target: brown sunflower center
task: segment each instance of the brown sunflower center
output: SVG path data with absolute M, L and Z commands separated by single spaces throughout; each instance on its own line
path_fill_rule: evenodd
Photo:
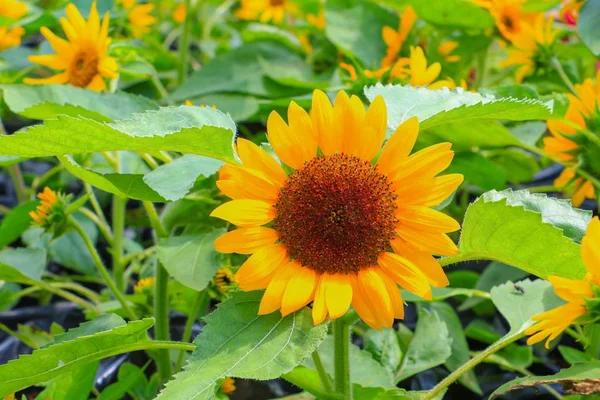
M 282 243 L 286 245 L 290 257 L 298 261 L 304 266 L 319 272 L 340 273 L 356 272 L 367 266 L 376 265 L 378 255 L 389 247 L 389 241 L 393 238 L 397 222 L 395 198 L 389 180 L 370 163 L 357 157 L 341 154 L 329 156 L 319 156 L 304 164 L 302 168 L 292 173 L 281 190 L 275 207 L 276 213 L 274 224 Z
M 513 32 L 515 29 L 515 25 L 513 19 L 508 15 L 503 15 L 502 18 L 502 22 L 508 31 Z
M 286 0 L 270 0 L 270 5 L 273 7 L 283 6 L 285 1 Z
M 91 51 L 81 50 L 74 57 L 69 70 L 69 81 L 72 85 L 80 87 L 87 87 L 98 72 L 98 65 L 99 61 L 96 53 Z

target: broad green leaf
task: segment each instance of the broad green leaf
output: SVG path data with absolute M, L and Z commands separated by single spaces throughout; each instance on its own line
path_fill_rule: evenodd
M 389 26 L 396 30 L 398 26 L 398 18 L 392 13 L 375 4 L 357 0 L 329 0 L 325 6 L 326 27 L 325 32 L 327 37 L 337 48 L 351 57 L 357 57 L 367 68 L 378 68 L 387 49 L 382 37 L 382 27 Z
M 523 183 L 528 183 L 534 180 L 535 174 L 539 172 L 540 168 L 538 160 L 530 153 L 522 149 L 516 148 L 507 148 L 503 149 L 498 149 L 487 152 L 486 157 L 498 167 L 506 177 L 507 181 L 515 185 Z
M 488 11 L 478 6 L 467 0 L 437 0 L 433 2 L 418 1 L 412 4 L 419 17 L 433 25 L 445 28 L 466 28 L 472 30 L 476 29 L 481 30 L 494 27 L 494 20 Z
M 42 273 L 46 265 L 46 250 L 40 249 L 19 248 L 17 249 L 7 249 L 0 251 L 0 280 L 25 284 L 36 284 L 40 282 Z
M 49 347 L 57 344 L 74 340 L 78 338 L 112 330 L 112 329 L 126 325 L 126 321 L 117 315 L 115 314 L 105 314 L 97 317 L 90 321 L 85 322 L 79 325 L 78 327 L 71 329 L 64 333 L 56 336 L 52 342 L 43 347 Z
M 158 254 L 159 260 L 172 277 L 184 285 L 198 291 L 203 290 L 212 279 L 221 265 L 219 254 L 214 247 L 214 242 L 217 238 L 225 233 L 226 229 L 216 229 L 211 232 L 194 236 L 187 236 L 169 237 L 160 241 L 158 247 Z
M 304 309 L 282 318 L 280 313 L 276 312 L 266 315 L 257 315 L 262 292 L 235 292 L 230 299 L 220 304 L 217 310 L 204 318 L 207 324 L 194 342 L 197 346 L 184 369 L 171 380 L 157 398 L 170 400 L 209 399 L 214 396 L 217 381 L 228 376 L 246 379 L 256 379 L 263 380 L 274 379 L 291 370 L 314 351 L 325 337 L 327 332 L 327 324 L 313 326 L 310 310 Z
M 23 160 L 23 158 L 22 157 L 10 156 L 0 156 L 0 167 L 4 167 L 19 163 L 19 162 Z
M 469 347 L 466 339 L 463 330 L 459 317 L 454 310 L 449 304 L 442 302 L 435 302 L 423 305 L 423 307 L 436 314 L 445 325 L 448 330 L 449 337 L 452 338 L 451 345 L 451 354 L 444 364 L 450 371 L 454 371 L 465 363 L 469 361 L 470 357 L 469 352 Z M 474 370 L 470 370 L 459 378 L 459 382 L 477 394 L 482 395 L 483 393 L 476 377 Z
M 364 345 L 364 349 L 372 355 L 374 359 L 380 363 L 392 373 L 393 373 L 397 370 L 402 359 L 402 352 L 398 338 L 394 329 L 386 328 L 380 331 L 374 329 L 370 329 L 366 331 L 363 337 Z
M 577 24 L 578 33 L 581 39 L 595 56 L 600 55 L 600 33 L 597 24 L 600 17 L 600 0 L 587 0 L 584 4 L 579 13 L 579 18 Z
M 397 388 L 389 390 L 381 388 L 364 388 L 356 385 L 354 386 L 353 395 L 355 400 L 420 400 L 429 392 L 425 391 L 408 390 Z M 442 400 L 447 390 L 446 388 L 440 393 L 430 400 Z
M 96 399 L 99 400 L 120 400 L 124 398 L 126 394 L 132 391 L 136 387 L 140 387 L 140 390 L 148 384 L 144 372 L 149 361 L 143 369 L 133 364 L 126 362 L 121 365 L 118 374 L 118 381 L 105 388 Z
M 468 92 L 458 89 L 451 91 L 446 88 L 435 90 L 421 87 L 417 88 L 411 86 L 391 85 L 384 86 L 378 83 L 376 86 L 366 87 L 364 91 L 367 98 L 371 101 L 377 96 L 382 95 L 387 105 L 388 117 L 388 127 L 393 130 L 410 117 L 417 116 L 420 122 L 420 129 L 425 130 L 440 125 L 451 123 L 473 123 L 484 120 L 510 120 L 519 121 L 549 118 L 552 112 L 553 104 L 552 100 L 546 103 L 533 99 L 494 98 L 494 96 Z
M 62 374 L 50 381 L 46 387 L 36 398 L 36 400 L 88 400 L 90 392 L 94 384 L 95 377 L 99 362 L 98 361 L 81 366 L 76 370 Z
M 445 323 L 441 320 L 437 314 L 421 309 L 414 336 L 407 350 L 400 368 L 395 375 L 395 381 L 400 382 L 418 373 L 442 364 L 446 362 L 451 355 L 451 349 L 452 339 L 449 335 L 449 331 Z
M 556 374 L 548 376 L 534 376 L 518 378 L 504 384 L 492 393 L 490 399 L 503 395 L 512 390 L 535 386 L 540 384 L 557 383 L 570 386 L 587 383 L 588 385 L 593 384 L 598 385 L 598 377 L 600 377 L 600 362 L 592 362 L 590 363 L 583 363 L 574 365 L 567 369 L 562 370 Z
M 153 324 L 153 318 L 130 322 L 126 325 L 107 331 L 88 336 L 83 336 L 73 340 L 64 342 L 42 349 L 34 351 L 31 355 L 25 355 L 0 366 L 0 396 L 4 396 L 36 384 L 48 381 L 64 373 L 69 373 L 80 369 L 87 364 L 115 355 L 144 348 L 143 341 L 146 337 L 146 332 Z
M 174 101 L 182 101 L 213 93 L 238 93 L 275 98 L 292 96 L 296 93 L 307 93 L 311 90 L 291 89 L 270 80 L 260 60 L 267 60 L 280 65 L 284 65 L 293 68 L 304 63 L 303 59 L 297 54 L 284 45 L 271 40 L 246 43 L 232 50 L 221 54 L 214 58 L 199 70 L 194 72 L 171 96 Z
M 510 131 L 514 137 L 515 137 L 521 142 L 534 147 L 547 130 L 546 123 L 541 121 L 528 121 L 511 128 Z
M 213 93 L 204 95 L 191 98 L 190 101 L 195 105 L 199 106 L 204 105 L 212 107 L 213 106 L 222 111 L 229 114 L 234 121 L 246 121 L 248 120 L 259 111 L 259 101 L 256 97 L 233 93 Z
M 5 311 L 11 308 L 19 299 L 14 295 L 19 292 L 21 288 L 18 284 L 11 282 L 7 282 L 3 280 L 0 280 L 0 312 Z
M 68 115 L 74 117 L 80 116 L 100 121 L 108 121 L 129 118 L 134 114 L 158 109 L 158 105 L 148 98 L 124 92 L 111 93 L 107 92 L 100 93 L 69 85 L 30 85 L 21 84 L 17 85 L 0 85 L 6 103 L 12 112 L 28 118 L 40 120 L 54 118 L 58 115 Z
M 207 156 L 236 164 L 232 145 L 236 127 L 230 117 L 217 110 L 197 107 L 180 106 L 178 107 L 165 107 L 142 114 L 134 114 L 132 119 L 117 120 L 113 123 L 103 123 L 80 117 L 59 116 L 55 119 L 45 121 L 44 125 L 36 125 L 14 135 L 0 137 L 0 154 L 28 157 L 54 156 L 94 152 L 123 150 L 142 151 L 167 150 Z
M 479 188 L 483 191 L 495 189 L 501 190 L 507 187 L 507 182 L 508 178 L 502 169 L 490 160 L 479 153 L 467 152 L 456 153 L 452 163 L 445 172 L 448 173 L 458 173 L 463 174 L 466 182 Z
M 483 259 L 499 261 L 543 278 L 553 274 L 572 279 L 582 278 L 586 270 L 580 255 L 580 247 L 574 240 L 581 239 L 591 218 L 591 213 L 571 207 L 570 201 L 550 198 L 543 194 L 532 194 L 527 191 L 513 191 L 509 189 L 501 192 L 493 191 L 487 192 L 470 205 L 465 215 L 459 247 L 462 257 L 469 259 Z
M 243 40 L 245 42 L 272 40 L 285 45 L 290 49 L 294 51 L 301 51 L 302 47 L 297 37 L 292 33 L 273 25 L 251 22 L 240 32 Z
M 32 225 L 32 219 L 29 215 L 29 212 L 34 210 L 40 202 L 34 201 L 28 201 L 20 204 L 4 217 L 0 225 L 0 248 L 7 246 L 20 237 L 22 233 L 26 231 Z
M 474 319 L 464 330 L 465 336 L 471 339 L 477 340 L 490 345 L 502 337 L 496 330 L 494 326 L 483 320 L 479 319 Z
M 453 150 L 458 151 L 471 151 L 475 148 L 489 149 L 502 148 L 509 146 L 515 146 L 520 143 L 511 132 L 501 124 L 494 120 L 477 120 L 475 121 L 448 123 L 442 124 L 426 130 L 421 133 L 418 138 L 417 147 L 422 148 L 435 144 L 443 142 L 451 142 Z M 424 129 L 422 125 L 420 129 Z
M 373 357 L 369 352 L 360 349 L 357 345 L 350 344 L 350 362 L 351 366 L 350 373 L 350 378 L 353 384 L 357 384 L 366 387 L 394 388 L 392 373 L 376 360 Z M 325 369 L 333 379 L 335 369 L 334 356 L 334 343 L 332 335 L 327 337 L 320 346 L 318 350 Z M 316 370 L 312 358 L 307 358 L 303 364 L 307 367 Z
M 555 295 L 554 290 L 551 284 L 544 280 L 539 280 L 531 281 L 527 279 L 518 283 L 519 287 L 518 289 L 513 282 L 508 282 L 502 285 L 494 287 L 491 292 L 492 300 L 497 309 L 507 321 L 511 329 L 506 336 L 511 336 L 522 333 L 526 329 L 536 323 L 530 319 L 535 315 L 562 305 L 565 302 Z
M 567 346 L 559 345 L 558 349 L 562 357 L 570 364 L 582 363 L 587 362 L 598 361 L 594 357 L 582 351 Z
M 221 161 L 206 157 L 191 155 L 185 155 L 169 163 L 161 166 L 143 177 L 143 181 L 151 188 L 166 200 L 174 201 L 183 198 L 190 190 L 198 178 L 202 176 L 207 177 L 217 172 L 224 163 Z
M 82 238 L 77 232 L 69 231 L 49 243 L 47 248 L 49 256 L 52 260 L 61 265 L 80 273 L 93 276 L 98 274 L 97 267 Z M 96 243 L 98 236 L 98 230 L 95 224 L 88 218 L 80 214 L 76 214 L 72 217 L 77 220 L 88 235 L 92 243 Z
M 481 275 L 475 287 L 476 290 L 480 290 L 488 293 L 493 287 L 509 281 L 515 282 L 526 277 L 528 273 L 519 269 L 497 262 L 491 262 L 486 268 Z M 464 311 L 471 308 L 486 300 L 480 297 L 471 297 L 463 302 L 458 309 L 460 311 Z

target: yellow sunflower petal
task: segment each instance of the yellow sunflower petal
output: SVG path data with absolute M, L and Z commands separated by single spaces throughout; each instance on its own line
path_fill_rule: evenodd
M 264 150 L 250 141 L 242 138 L 237 138 L 237 151 L 240 158 L 245 166 L 262 172 L 271 182 L 279 186 L 282 186 L 286 179 L 286 175 L 283 169 L 279 163 Z
M 312 308 L 312 316 L 314 325 L 317 325 L 321 323 L 326 319 L 327 315 L 327 309 L 325 301 L 325 289 L 322 283 L 323 276 L 317 277 L 317 285 L 315 289 L 314 301 Z
M 239 283 L 241 289 L 245 291 L 262 289 L 266 287 L 273 275 L 282 267 L 289 262 L 285 246 L 281 244 L 274 244 L 265 247 L 259 250 L 247 259 L 237 272 L 234 279 Z
M 441 212 L 427 207 L 419 206 L 400 206 L 397 211 L 397 217 L 399 220 L 401 225 L 409 226 L 415 229 L 430 232 L 439 232 L 446 233 L 455 231 L 460 229 L 460 225 L 456 220 Z
M 65 58 L 60 56 L 56 54 L 50 55 L 29 56 L 28 61 L 35 63 L 54 69 L 60 70 L 65 69 L 69 66 L 69 62 Z
M 573 280 L 564 278 L 557 276 L 549 276 L 547 279 L 552 285 L 556 294 L 563 299 L 570 303 L 574 304 L 585 305 L 584 298 L 593 298 L 593 293 L 589 281 L 583 280 Z
M 383 252 L 378 259 L 378 264 L 385 272 L 385 273 L 401 286 L 408 291 L 426 299 L 432 299 L 432 294 L 427 277 L 425 275 L 417 266 L 407 259 L 393 253 Z
M 389 328 L 392 326 L 394 318 L 394 311 L 385 285 L 380 275 L 372 270 L 375 268 L 365 268 L 359 271 L 357 281 L 359 286 L 360 286 L 363 299 L 369 307 L 378 323 L 385 327 Z
M 319 90 L 315 90 L 313 94 L 312 106 L 310 114 L 317 137 L 320 148 L 324 155 L 332 155 L 339 151 L 341 147 L 341 137 L 339 134 L 338 130 L 334 129 L 333 108 L 329 99 L 325 93 Z
M 87 86 L 88 89 L 98 92 L 100 92 L 106 89 L 106 85 L 101 75 L 97 74 L 98 75 L 95 75 L 91 81 Z
M 387 110 L 385 102 L 382 96 L 377 96 L 373 101 L 366 112 L 363 123 L 364 129 L 369 129 L 369 133 L 362 132 L 360 136 L 360 143 L 357 149 L 356 155 L 361 158 L 366 160 L 370 160 L 374 158 L 380 150 L 386 135 L 387 123 Z
M 216 250 L 222 253 L 229 253 L 250 254 L 255 252 L 264 247 L 272 244 L 278 240 L 278 236 L 277 231 L 269 228 L 258 226 L 259 227 L 241 228 L 226 233 L 217 238 L 214 244 Z
M 401 238 L 425 252 L 433 254 L 448 256 L 458 254 L 459 250 L 451 239 L 445 233 L 419 231 L 407 226 L 399 226 L 396 231 Z
M 348 274 L 349 278 L 352 285 L 353 290 L 352 305 L 355 310 L 359 315 L 364 322 L 372 328 L 378 330 L 382 329 L 383 325 L 376 317 L 372 309 L 370 308 L 370 304 L 367 303 L 367 295 L 363 291 L 361 286 L 359 283 L 359 279 L 358 275 Z
M 425 274 L 428 279 L 430 285 L 439 288 L 449 286 L 449 281 L 443 269 L 436 259 L 428 253 L 411 249 L 403 239 L 399 237 L 395 237 L 390 243 L 395 253 L 404 258 L 412 262 L 419 270 Z
M 389 296 L 391 301 L 394 314 L 394 318 L 399 319 L 404 318 L 404 306 L 400 291 L 396 283 L 381 269 L 374 269 L 375 272 L 379 274 L 386 287 Z
M 52 77 L 38 79 L 34 78 L 26 78 L 22 81 L 27 84 L 63 84 L 67 82 L 68 82 L 68 73 L 64 72 L 51 76 Z
M 581 244 L 582 256 L 584 263 L 589 273 L 595 277 L 600 277 L 600 221 L 598 217 L 594 217 L 589 224 Z
M 243 227 L 247 227 L 263 225 L 274 219 L 275 213 L 272 205 L 263 201 L 255 200 L 241 199 L 239 200 L 233 200 L 222 205 L 216 208 L 210 215 L 227 221 L 235 225 Z
M 419 125 L 417 117 L 412 117 L 401 124 L 390 138 L 385 145 L 377 162 L 379 171 L 386 175 L 391 173 L 407 158 L 415 144 L 419 131 Z
M 292 261 L 297 272 L 290 280 L 286 288 L 282 299 L 281 310 L 282 316 L 285 316 L 300 309 L 313 300 L 317 275 L 312 269 L 303 267 L 296 261 Z
M 297 136 L 303 132 L 297 132 L 288 126 L 277 112 L 273 111 L 269 116 L 267 122 L 267 129 L 269 141 L 278 157 L 286 164 L 295 169 L 300 168 L 306 160 L 307 161 L 316 156 L 316 146 L 314 149 L 314 154 L 312 154 L 312 149 L 307 148 L 311 144 L 307 137 Z
M 321 285 L 323 286 L 325 294 L 325 301 L 329 316 L 334 319 L 343 316 L 348 309 L 351 303 L 353 294 L 351 285 L 349 280 L 345 274 L 324 274 L 321 279 Z
M 452 143 L 440 143 L 421 150 L 407 158 L 403 163 L 399 164 L 396 170 L 390 174 L 390 179 L 397 185 L 402 185 L 402 182 L 406 180 L 409 181 L 415 179 L 432 178 L 448 167 L 454 156 L 454 152 L 450 150 Z
M 299 273 L 300 266 L 297 266 L 293 261 L 278 270 L 269 284 L 264 294 L 260 304 L 258 314 L 261 315 L 269 314 L 281 308 L 282 299 L 290 281 L 295 275 Z
M 398 205 L 418 205 L 428 207 L 437 206 L 449 197 L 458 187 L 463 182 L 464 178 L 462 174 L 450 174 L 430 179 L 425 179 L 396 189 L 397 201 Z

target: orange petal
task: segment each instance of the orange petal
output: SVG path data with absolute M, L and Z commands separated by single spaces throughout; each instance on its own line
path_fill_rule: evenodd
M 404 226 L 398 226 L 396 231 L 400 237 L 401 237 L 407 242 L 421 250 L 428 253 L 448 256 L 458 254 L 459 250 L 451 239 L 445 233 L 418 231 L 410 227 L 402 225 Z
M 410 261 L 426 275 L 430 284 L 431 285 L 439 288 L 449 286 L 449 281 L 443 269 L 435 258 L 428 253 L 411 249 L 403 239 L 399 237 L 395 237 L 390 243 L 395 253 Z
M 242 138 L 237 138 L 237 151 L 240 158 L 245 166 L 259 171 L 273 183 L 281 187 L 287 178 L 283 169 L 279 163 L 264 150 L 257 145 L 250 141 Z
M 387 175 L 397 169 L 398 165 L 402 163 L 407 158 L 415 144 L 419 131 L 419 125 L 417 117 L 412 117 L 401 124 L 387 142 L 384 147 L 378 160 L 378 168 L 380 172 Z
M 582 240 L 581 248 L 583 261 L 589 273 L 596 278 L 600 278 L 600 221 L 596 215 L 590 222 L 586 230 L 586 234 Z
M 460 229 L 460 225 L 457 221 L 443 213 L 427 207 L 417 206 L 400 206 L 397 211 L 396 215 L 402 225 L 406 225 L 418 230 L 430 232 L 441 232 L 446 233 L 455 231 Z
M 250 256 L 237 272 L 234 279 L 238 282 L 242 290 L 246 291 L 262 289 L 266 288 L 272 277 L 280 268 L 289 262 L 285 246 L 281 244 L 274 244 L 263 248 Z
M 333 275 L 327 274 L 322 275 L 321 285 L 324 287 L 326 307 L 328 311 L 330 318 L 338 318 L 344 315 L 348 309 L 351 303 L 353 294 L 350 282 L 346 274 L 335 274 Z
M 278 270 L 269 284 L 264 294 L 260 304 L 258 314 L 261 315 L 269 314 L 279 309 L 280 309 L 283 297 L 290 281 L 294 276 L 300 272 L 298 267 L 293 261 Z
M 300 309 L 313 300 L 315 289 L 317 276 L 314 270 L 302 266 L 296 261 L 292 261 L 295 265 L 293 267 L 297 269 L 297 273 L 290 279 L 283 296 L 281 307 L 282 316 L 285 316 Z
M 427 277 L 425 275 L 417 266 L 407 259 L 393 253 L 385 252 L 379 255 L 378 263 L 385 273 L 401 286 L 410 292 L 426 299 L 432 299 L 432 294 Z
M 387 121 L 387 110 L 385 102 L 382 96 L 377 96 L 373 101 L 366 112 L 363 123 L 363 129 L 367 129 L 369 133 L 362 131 L 358 139 L 361 142 L 358 147 L 356 155 L 361 158 L 367 160 L 373 159 L 380 150 L 386 135 Z
M 324 155 L 332 155 L 339 151 L 341 147 L 341 138 L 338 134 L 338 130 L 334 129 L 333 114 L 333 108 L 329 99 L 325 93 L 319 90 L 315 90 L 313 94 L 312 107 L 310 114 L 317 137 L 320 148 Z
M 229 253 L 250 254 L 255 252 L 266 246 L 273 244 L 274 242 L 278 240 L 278 235 L 276 231 L 269 228 L 259 226 L 257 227 L 241 228 L 226 233 L 217 238 L 214 244 L 216 250 L 222 253 Z
M 210 215 L 227 221 L 235 225 L 243 227 L 249 227 L 263 225 L 274 219 L 275 213 L 271 204 L 262 201 L 242 199 L 244 200 L 233 200 L 223 204 L 215 209 Z

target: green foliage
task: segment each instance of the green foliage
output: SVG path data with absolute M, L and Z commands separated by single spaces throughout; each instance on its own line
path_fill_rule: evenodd
M 518 378 L 504 384 L 494 391 L 490 397 L 492 399 L 505 394 L 509 391 L 538 385 L 546 383 L 559 383 L 565 385 L 575 385 L 580 382 L 588 380 L 593 384 L 600 375 L 600 362 L 592 362 L 590 363 L 583 363 L 574 365 L 567 369 L 562 370 L 556 374 L 549 376 L 535 376 Z
M 367 330 L 363 337 L 365 351 L 371 353 L 374 359 L 384 366 L 391 373 L 395 373 L 402 359 L 403 353 L 395 330 L 386 328 L 380 331 L 372 329 Z
M 600 1 L 596 0 L 587 0 L 580 11 L 580 15 L 577 26 L 579 35 L 581 39 L 591 51 L 596 56 L 600 55 L 600 34 L 597 28 L 597 22 L 600 17 Z
M 93 386 L 99 362 L 97 361 L 82 366 L 76 370 L 62 374 L 51 380 L 44 390 L 36 397 L 36 400 L 44 400 L 48 399 L 57 400 L 88 400 L 90 391 Z
M 467 0 L 439 0 L 431 3 L 418 1 L 414 2 L 414 8 L 418 15 L 425 21 L 442 28 L 463 28 L 483 30 L 494 26 L 494 21 L 489 12 Z
M 46 251 L 43 249 L 36 249 L 19 248 L 15 249 L 5 249 L 0 252 L 0 280 L 25 284 L 36 284 L 40 282 L 42 273 L 46 265 Z
M 39 203 L 36 201 L 29 201 L 20 204 L 2 219 L 2 223 L 0 225 L 0 248 L 7 246 L 20 237 L 22 233 L 26 231 L 32 225 L 32 219 L 28 213 L 32 211 L 36 208 Z
M 313 326 L 309 310 L 304 309 L 282 318 L 279 312 L 261 316 L 257 314 L 262 293 L 254 292 L 236 292 L 214 312 L 205 318 L 207 324 L 195 341 L 197 346 L 183 370 L 172 379 L 156 398 L 169 400 L 208 399 L 213 397 L 217 382 L 222 378 L 229 377 L 264 380 L 276 378 L 289 371 L 299 364 L 314 351 L 325 337 L 328 325 Z
M 539 194 L 532 194 L 526 191 L 517 191 L 507 190 L 500 192 L 492 191 L 485 194 L 469 206 L 464 219 L 459 247 L 461 252 L 461 257 L 472 259 L 492 259 L 518 268 L 541 277 L 556 275 L 572 279 L 581 278 L 586 270 L 580 255 L 579 246 L 574 240 L 580 240 L 591 217 L 591 213 L 571 208 L 570 201 L 555 199 Z
M 158 252 L 159 260 L 172 277 L 184 285 L 198 291 L 205 289 L 221 265 L 221 258 L 214 248 L 214 242 L 217 238 L 225 233 L 226 229 L 216 229 L 210 232 L 193 236 L 187 236 L 169 237 L 160 241 L 158 247 Z
M 110 330 L 52 345 L 46 348 L 34 351 L 32 355 L 25 355 L 4 365 L 0 366 L 0 396 L 4 396 L 27 387 L 53 379 L 64 373 L 70 373 L 79 370 L 88 364 L 110 356 L 134 350 L 146 337 L 146 331 L 153 325 L 153 319 L 137 320 Z

